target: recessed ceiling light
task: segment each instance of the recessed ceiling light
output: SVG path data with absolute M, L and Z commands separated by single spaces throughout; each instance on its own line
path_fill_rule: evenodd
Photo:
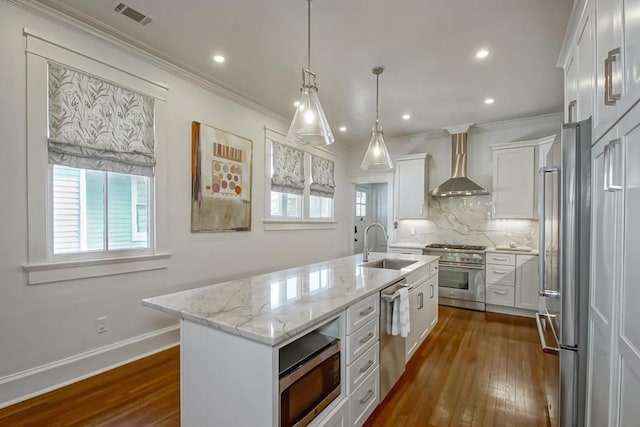
M 481 59 L 485 58 L 489 55 L 489 51 L 485 49 L 480 49 L 482 50 L 477 51 L 476 56 L 476 58 Z
M 402 117 L 403 120 L 408 120 L 412 117 L 408 114 L 404 114 Z
M 484 100 L 484 103 L 487 104 L 492 104 L 496 101 L 492 98 L 488 98 Z
M 295 101 L 293 104 L 296 108 L 300 106 L 300 102 L 299 101 Z
M 226 59 L 224 56 L 220 55 L 214 55 L 213 60 L 217 63 L 224 63 Z
M 346 132 L 347 131 L 347 127 L 346 126 L 342 126 L 338 129 L 342 132 Z

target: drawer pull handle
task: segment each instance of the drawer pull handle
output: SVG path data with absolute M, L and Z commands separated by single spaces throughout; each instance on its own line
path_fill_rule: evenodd
M 364 398 L 360 399 L 360 403 L 363 404 L 367 403 L 374 395 L 374 393 L 372 389 L 369 389 L 367 394 Z
M 369 360 L 367 364 L 364 366 L 360 367 L 359 371 L 362 373 L 366 372 L 374 363 L 374 361 L 373 360 Z
M 508 261 L 508 257 L 492 257 L 492 260 L 499 261 Z
M 360 339 L 360 343 L 363 344 L 371 340 L 374 336 L 375 335 L 371 332 L 369 332 L 366 336 Z
M 493 290 L 494 293 L 500 295 L 507 295 L 507 292 L 505 291 L 501 291 Z
M 360 311 L 359 314 L 364 317 L 365 316 L 373 312 L 374 311 L 374 307 L 372 306 L 370 306 L 365 309 Z
M 496 269 L 492 270 L 494 272 L 492 273 L 499 274 L 508 274 L 508 272 L 503 270 L 494 270 Z

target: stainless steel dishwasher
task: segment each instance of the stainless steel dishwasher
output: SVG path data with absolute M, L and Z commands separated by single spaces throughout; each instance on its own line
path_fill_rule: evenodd
M 398 380 L 405 370 L 405 359 L 406 345 L 405 338 L 400 335 L 391 335 L 390 329 L 393 305 L 394 301 L 399 297 L 397 292 L 400 288 L 407 287 L 407 283 L 406 279 L 402 279 L 381 291 L 380 308 L 381 306 L 380 326 L 380 403 L 385 397 Z

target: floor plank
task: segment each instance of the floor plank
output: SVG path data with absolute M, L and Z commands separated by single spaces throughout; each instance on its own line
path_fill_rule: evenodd
M 438 325 L 413 357 L 400 381 L 366 423 L 366 427 L 439 426 L 515 426 L 529 427 L 548 426 L 543 381 L 543 362 L 534 319 L 440 307 Z M 4 409 L 0 409 L 0 426 L 102 426 L 156 426 L 171 427 L 179 425 L 179 348 L 176 347 L 141 360 Z

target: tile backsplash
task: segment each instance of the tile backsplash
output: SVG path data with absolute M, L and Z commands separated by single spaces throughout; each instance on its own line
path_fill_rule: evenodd
M 514 242 L 520 246 L 527 246 L 536 249 L 538 245 L 538 220 L 492 220 L 491 215 L 491 196 L 474 196 L 468 197 L 428 198 L 428 220 L 406 220 L 398 222 L 398 228 L 392 231 L 390 236 L 393 243 L 417 243 L 426 245 L 432 243 L 468 244 L 492 246 L 501 245 L 507 245 Z M 416 234 L 411 235 L 412 229 Z

